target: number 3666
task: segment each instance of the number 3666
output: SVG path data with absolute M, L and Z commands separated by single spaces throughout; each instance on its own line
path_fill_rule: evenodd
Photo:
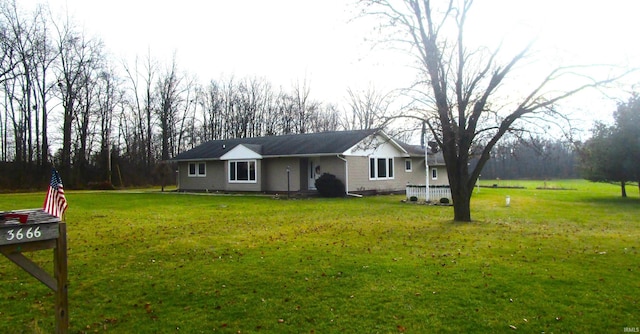
M 14 229 L 8 230 L 7 231 L 6 240 L 8 241 L 17 240 L 30 239 L 39 238 L 41 235 L 40 227 L 39 226 L 34 228 L 32 227 L 29 228 L 24 231 L 23 232 L 24 228 L 21 228 L 16 231 Z

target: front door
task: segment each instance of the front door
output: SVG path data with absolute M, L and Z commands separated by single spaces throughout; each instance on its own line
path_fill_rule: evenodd
M 321 176 L 321 169 L 318 158 L 309 158 L 308 161 L 308 189 L 311 190 L 316 190 L 315 184 L 315 180 Z

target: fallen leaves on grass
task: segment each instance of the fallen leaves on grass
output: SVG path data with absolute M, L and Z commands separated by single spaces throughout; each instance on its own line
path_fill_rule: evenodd
M 150 303 L 146 303 L 144 307 L 146 312 L 148 313 L 152 313 L 153 311 L 151 307 L 151 304 Z

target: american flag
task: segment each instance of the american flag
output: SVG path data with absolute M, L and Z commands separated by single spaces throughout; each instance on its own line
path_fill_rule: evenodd
M 66 209 L 67 208 L 67 204 L 64 192 L 62 181 L 58 173 L 54 167 L 52 170 L 52 174 L 50 183 L 44 203 L 43 208 L 45 212 L 57 217 L 60 218 Z

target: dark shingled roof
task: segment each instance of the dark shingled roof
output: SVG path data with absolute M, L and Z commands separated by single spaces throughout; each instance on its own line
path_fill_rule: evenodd
M 423 147 L 419 145 L 413 145 L 405 143 L 401 141 L 396 140 L 397 143 L 401 146 L 412 156 L 424 156 L 425 151 Z
M 412 157 L 424 157 L 425 153 L 425 148 L 419 145 L 413 145 L 404 143 L 400 141 L 396 141 L 399 145 L 403 147 Z M 444 159 L 442 152 L 435 152 L 435 153 L 431 150 L 429 150 L 428 157 L 428 162 L 430 166 L 445 166 Z
M 216 160 L 237 146 L 241 144 L 263 156 L 289 156 L 341 154 L 367 137 L 377 132 L 377 128 L 372 130 L 360 130 L 288 135 L 220 140 L 215 140 L 204 143 L 188 151 L 179 154 L 172 159 L 177 161 L 182 160 Z

